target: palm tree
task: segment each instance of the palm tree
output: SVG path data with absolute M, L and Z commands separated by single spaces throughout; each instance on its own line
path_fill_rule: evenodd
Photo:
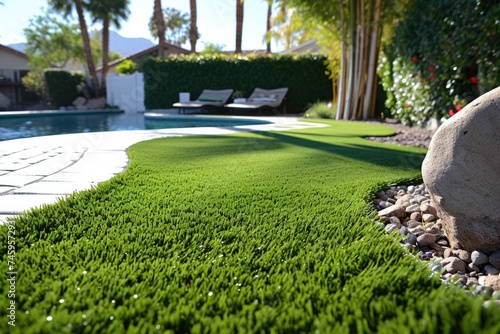
M 95 65 L 93 60 L 89 35 L 84 15 L 84 8 L 88 4 L 80 0 L 49 0 L 49 4 L 53 9 L 66 15 L 70 15 L 74 7 L 76 11 L 78 16 L 80 29 L 84 46 L 84 53 L 88 71 L 91 78 L 94 94 L 95 96 L 99 96 L 99 84 L 96 71 Z
M 243 19 L 244 15 L 243 4 L 244 0 L 236 0 L 236 44 L 235 53 L 241 53 L 242 51 L 242 37 Z
M 266 53 L 269 54 L 271 53 L 271 44 L 272 24 L 272 6 L 274 1 L 272 0 L 267 0 L 268 4 L 267 18 L 266 25 Z
M 158 40 L 159 38 L 158 51 L 158 57 L 163 59 L 164 55 L 165 33 L 165 25 L 163 16 L 163 12 L 161 2 L 161 0 L 154 0 L 154 11 L 153 15 L 156 27 L 157 34 Z
M 190 23 L 189 36 L 191 48 L 191 52 L 194 53 L 196 52 L 196 43 L 199 37 L 198 35 L 197 24 L 197 15 L 196 0 L 190 0 Z
M 163 20 L 164 20 L 165 33 L 164 34 L 165 38 L 165 42 L 179 46 L 187 41 L 189 37 L 189 23 L 190 21 L 187 13 L 183 13 L 179 10 L 175 8 L 165 8 L 163 12 L 164 14 Z M 153 36 L 159 35 L 158 34 L 156 23 L 154 17 L 152 17 L 149 24 L 150 31 Z
M 102 67 L 101 90 L 101 94 L 105 97 L 106 87 L 106 76 L 108 68 L 109 58 L 109 28 L 111 23 L 118 28 L 120 28 L 120 19 L 127 19 L 130 12 L 128 8 L 130 1 L 128 0 L 102 0 L 100 1 L 92 1 L 89 5 L 89 9 L 95 19 L 102 21 L 103 28 L 102 31 Z

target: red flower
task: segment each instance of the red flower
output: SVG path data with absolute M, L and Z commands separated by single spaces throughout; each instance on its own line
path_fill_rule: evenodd
M 435 78 L 435 76 L 432 72 L 430 75 L 431 76 L 429 76 L 431 80 Z
M 458 105 L 456 107 L 455 105 L 455 109 L 458 113 L 458 111 L 462 110 L 462 106 Z
M 416 63 L 417 61 L 418 63 L 418 55 L 417 57 L 416 55 L 412 57 L 412 61 Z
M 435 69 L 431 66 L 429 66 L 428 69 L 429 72 L 431 72 Z
M 470 82 L 473 84 L 477 84 L 478 82 L 478 80 L 476 76 L 472 76 L 471 78 L 470 76 Z
M 408 101 L 405 103 L 406 108 L 407 107 L 411 107 L 412 106 L 412 102 Z
M 453 110 L 453 109 L 450 109 L 448 113 L 449 113 L 450 117 L 456 114 L 455 113 Z

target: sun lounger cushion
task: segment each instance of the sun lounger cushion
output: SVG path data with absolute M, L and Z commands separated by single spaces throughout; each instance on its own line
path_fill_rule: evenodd
M 201 95 L 198 99 L 198 101 L 207 102 L 223 102 L 223 99 L 221 97 L 208 95 Z

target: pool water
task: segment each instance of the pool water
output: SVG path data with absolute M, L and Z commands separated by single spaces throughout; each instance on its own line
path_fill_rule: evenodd
M 0 115 L 0 141 L 13 139 L 62 134 L 109 131 L 139 130 L 156 129 L 183 128 L 198 127 L 226 127 L 242 125 L 268 124 L 268 121 L 246 118 L 240 118 L 205 116 L 180 116 L 157 113 L 153 114 L 146 113 L 128 114 L 105 113 L 95 114 L 47 115 L 34 115 L 18 117 L 5 117 Z

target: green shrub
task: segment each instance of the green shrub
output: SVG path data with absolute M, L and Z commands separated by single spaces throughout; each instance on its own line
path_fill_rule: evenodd
M 116 66 L 116 70 L 119 74 L 126 75 L 132 74 L 136 72 L 137 70 L 137 66 L 133 61 L 129 59 L 125 59 L 122 63 Z
M 309 107 L 305 113 L 304 117 L 309 118 L 317 118 L 330 119 L 334 119 L 336 115 L 336 108 L 330 101 L 329 103 L 323 102 L 316 102 Z
M 145 91 L 145 103 L 146 109 L 154 109 L 171 108 L 173 103 L 178 102 L 178 92 L 190 92 L 193 97 L 199 96 L 203 89 L 226 89 L 230 88 L 242 92 L 244 96 L 248 97 L 256 87 L 267 89 L 285 87 L 289 89 L 286 102 L 289 113 L 303 113 L 309 104 L 319 100 L 332 100 L 332 82 L 327 76 L 326 58 L 322 56 L 243 56 L 195 55 L 193 56 L 182 56 L 160 60 L 156 59 L 149 59 L 144 62 L 142 69 L 144 73 Z
M 45 78 L 49 102 L 56 107 L 72 105 L 73 101 L 79 96 L 79 87 L 85 84 L 85 78 L 83 74 L 79 72 L 71 72 L 63 70 L 45 70 Z
M 500 38 L 500 24 L 498 20 L 500 13 L 500 3 L 495 1 L 441 0 L 432 1 L 416 0 L 407 8 L 404 19 L 395 27 L 394 40 L 385 50 L 385 57 L 382 57 L 379 68 L 385 90 L 388 94 L 387 105 L 393 115 L 407 124 L 423 124 L 432 118 L 443 119 L 482 94 L 500 85 L 500 68 L 499 64 L 500 50 L 497 46 Z

